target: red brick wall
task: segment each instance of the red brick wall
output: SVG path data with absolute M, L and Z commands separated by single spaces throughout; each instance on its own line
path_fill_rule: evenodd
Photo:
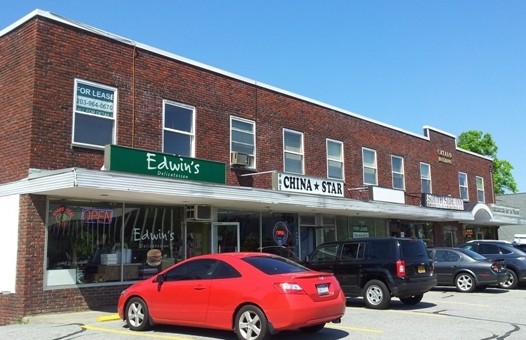
M 492 202 L 489 168 L 492 162 L 456 150 L 454 137 L 431 130 L 428 140 L 348 115 L 295 98 L 186 64 L 143 50 L 66 26 L 41 19 L 31 22 L 0 41 L 17 55 L 24 54 L 24 63 L 7 58 L 10 80 L 0 95 L 19 92 L 20 82 L 14 79 L 14 74 L 24 74 L 24 88 L 34 88 L 34 92 L 16 96 L 22 102 L 15 107 L 10 105 L 7 116 L 15 116 L 21 110 L 29 119 L 15 120 L 6 135 L 14 135 L 15 139 L 5 138 L 1 149 L 14 153 L 17 166 L 3 165 L 8 180 L 25 176 L 28 167 L 54 169 L 72 167 L 100 169 L 103 163 L 103 151 L 71 147 L 71 133 L 74 79 L 79 78 L 118 88 L 117 143 L 124 146 L 160 151 L 162 128 L 162 99 L 179 102 L 196 107 L 196 157 L 229 163 L 230 114 L 256 121 L 257 171 L 282 170 L 283 127 L 304 133 L 305 169 L 307 176 L 326 177 L 326 137 L 344 142 L 346 188 L 362 187 L 362 146 L 377 150 L 379 186 L 391 187 L 391 154 L 405 157 L 406 193 L 420 194 L 420 161 L 431 164 L 433 194 L 459 196 L 458 171 L 468 173 L 471 200 L 476 198 L 475 176 L 484 176 L 488 203 Z M 270 174 L 241 178 L 243 171 L 228 171 L 227 184 L 271 188 Z M 453 164 L 438 163 L 437 149 L 451 152 Z M 31 131 L 27 126 L 27 120 L 31 121 Z M 20 38 L 24 43 L 14 43 Z M 29 59 L 35 54 L 34 63 Z M 29 165 L 27 158 L 31 154 Z

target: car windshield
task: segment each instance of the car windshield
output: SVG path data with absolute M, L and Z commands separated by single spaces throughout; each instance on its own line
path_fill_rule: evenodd
M 244 261 L 250 264 L 261 271 L 269 275 L 273 275 L 291 273 L 310 271 L 311 270 L 293 261 L 283 258 L 279 257 L 267 256 L 251 256 L 243 258 Z
M 465 254 L 474 259 L 479 260 L 484 260 L 487 258 L 471 250 L 463 248 L 459 248 L 459 251 Z

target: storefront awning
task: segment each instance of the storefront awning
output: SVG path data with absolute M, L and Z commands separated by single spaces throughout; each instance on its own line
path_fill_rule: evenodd
M 461 223 L 490 225 L 517 224 L 517 220 L 496 219 L 496 215 L 489 212 L 488 216 L 479 213 L 480 209 L 468 211 L 460 211 L 428 208 L 394 203 L 356 200 L 346 198 L 293 193 L 275 190 L 257 189 L 250 187 L 233 186 L 211 183 L 161 178 L 109 171 L 90 170 L 81 168 L 67 168 L 58 170 L 32 170 L 26 179 L 0 186 L 0 196 L 23 194 L 35 194 L 69 198 L 114 202 L 172 205 L 209 205 L 219 208 L 256 211 L 284 212 L 310 214 L 318 213 L 332 215 L 429 221 L 457 221 Z

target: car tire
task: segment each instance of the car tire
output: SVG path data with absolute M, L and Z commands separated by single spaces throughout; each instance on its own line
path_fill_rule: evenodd
M 424 295 L 422 294 L 418 294 L 420 295 L 416 295 L 408 297 L 401 297 L 399 298 L 401 302 L 407 305 L 415 305 L 422 301 Z
M 129 328 L 134 331 L 142 331 L 147 330 L 150 326 L 150 318 L 148 308 L 144 300 L 135 296 L 134 298 L 130 299 L 126 306 L 125 311 L 125 317 L 126 323 Z
M 311 326 L 305 327 L 300 328 L 300 331 L 307 333 L 315 333 L 321 330 L 325 327 L 325 323 L 320 324 Z
M 468 273 L 459 273 L 455 278 L 455 285 L 456 289 L 460 292 L 464 292 L 466 293 L 475 291 L 476 287 L 476 285 L 474 277 Z
M 386 285 L 382 281 L 378 280 L 370 280 L 365 284 L 363 296 L 365 303 L 368 308 L 377 309 L 384 309 L 388 307 L 390 303 L 391 297 L 390 293 Z
M 508 268 L 509 275 L 510 273 L 510 278 L 506 281 L 498 285 L 502 288 L 507 289 L 515 289 L 519 286 L 519 282 L 517 274 L 513 270 L 509 269 Z
M 237 312 L 235 320 L 235 327 L 234 331 L 240 340 L 260 340 L 267 339 L 270 335 L 268 321 L 265 315 L 261 309 L 254 305 L 245 305 Z

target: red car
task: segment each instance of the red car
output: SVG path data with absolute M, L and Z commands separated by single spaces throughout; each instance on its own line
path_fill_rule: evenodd
M 338 282 L 333 274 L 314 271 L 282 257 L 258 252 L 226 253 L 196 256 L 171 266 L 154 277 L 135 283 L 121 293 L 118 304 L 119 315 L 126 323 L 131 330 L 144 330 L 155 324 L 167 324 L 228 330 L 233 330 L 240 339 L 260 340 L 284 330 L 299 330 L 312 333 L 321 330 L 327 322 L 340 322 L 346 307 L 346 300 Z

